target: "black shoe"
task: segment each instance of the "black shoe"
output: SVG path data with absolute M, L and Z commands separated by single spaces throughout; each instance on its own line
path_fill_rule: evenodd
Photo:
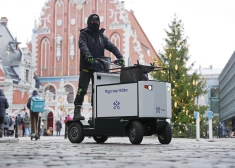
M 38 133 L 37 135 L 36 133 L 35 138 L 40 139 L 40 135 Z
M 93 120 L 88 120 L 89 125 L 92 127 L 93 127 Z
M 79 105 L 75 106 L 74 111 L 74 115 L 73 119 L 76 120 L 76 119 L 83 120 L 85 119 L 84 116 L 81 116 L 81 110 L 80 112 L 81 108 L 81 107 L 82 106 Z
M 2 138 L 3 134 L 2 130 L 0 130 L 0 138 Z

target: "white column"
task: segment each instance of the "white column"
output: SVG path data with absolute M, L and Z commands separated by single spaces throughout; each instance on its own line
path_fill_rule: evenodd
M 194 117 L 196 120 L 196 140 L 199 140 L 200 138 L 200 119 L 199 112 L 194 112 Z
M 213 137 L 212 124 L 213 112 L 212 111 L 208 111 L 207 114 L 208 119 L 209 131 L 209 139 L 211 140 Z
M 196 118 L 196 140 L 199 140 L 200 138 L 200 121 L 199 116 L 197 120 Z

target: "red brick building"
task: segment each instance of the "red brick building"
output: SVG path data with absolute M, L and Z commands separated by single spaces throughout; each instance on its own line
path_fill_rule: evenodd
M 46 102 L 45 112 L 42 117 L 45 127 L 54 126 L 55 119 L 63 118 L 68 114 L 73 115 L 73 102 L 76 95 L 78 85 L 80 52 L 78 46 L 78 38 L 81 29 L 87 26 L 86 22 L 89 15 L 96 12 L 100 17 L 101 22 L 100 27 L 107 29 L 104 34 L 118 47 L 125 58 L 126 64 L 131 65 L 135 64 L 139 60 L 141 64 L 149 64 L 153 58 L 158 59 L 157 54 L 141 27 L 132 11 L 126 11 L 124 2 L 117 0 L 47 0 L 42 9 L 41 16 L 38 23 L 35 23 L 32 38 L 30 45 L 33 57 L 36 61 L 37 73 L 42 84 L 43 92 Z M 83 111 L 83 115 L 87 117 L 91 116 L 90 98 L 91 90 L 89 87 L 88 95 L 85 99 Z M 107 51 L 105 56 L 109 56 L 114 59 L 113 55 Z

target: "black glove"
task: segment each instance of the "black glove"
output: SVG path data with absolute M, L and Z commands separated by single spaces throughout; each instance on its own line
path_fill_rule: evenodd
M 95 62 L 95 58 L 92 56 L 88 54 L 87 54 L 85 58 L 86 62 L 91 63 L 89 64 L 94 64 Z
M 125 66 L 125 61 L 121 59 L 117 60 L 116 61 L 115 59 L 114 64 L 121 66 Z

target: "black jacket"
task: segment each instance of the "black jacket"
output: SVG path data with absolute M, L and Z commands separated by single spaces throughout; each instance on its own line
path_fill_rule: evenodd
M 0 88 L 0 117 L 4 117 L 6 112 L 6 109 L 9 108 L 9 105 L 7 100 L 2 90 Z
M 27 104 L 27 108 L 30 109 L 31 103 L 31 101 L 32 97 L 37 96 L 38 96 L 38 94 L 37 90 L 35 90 L 32 92 L 32 96 L 30 97 L 29 98 Z
M 106 30 L 104 28 L 100 29 L 96 36 L 92 31 L 87 28 L 80 30 L 79 44 L 80 52 L 80 70 L 85 69 L 91 69 L 95 71 L 99 71 L 101 67 L 101 65 L 99 64 L 90 64 L 86 62 L 85 58 L 87 54 L 92 56 L 95 58 L 100 58 L 105 56 L 105 49 L 106 49 L 114 54 L 118 59 L 122 59 L 122 56 L 120 52 L 116 46 L 110 42 L 106 36 L 102 33 Z

